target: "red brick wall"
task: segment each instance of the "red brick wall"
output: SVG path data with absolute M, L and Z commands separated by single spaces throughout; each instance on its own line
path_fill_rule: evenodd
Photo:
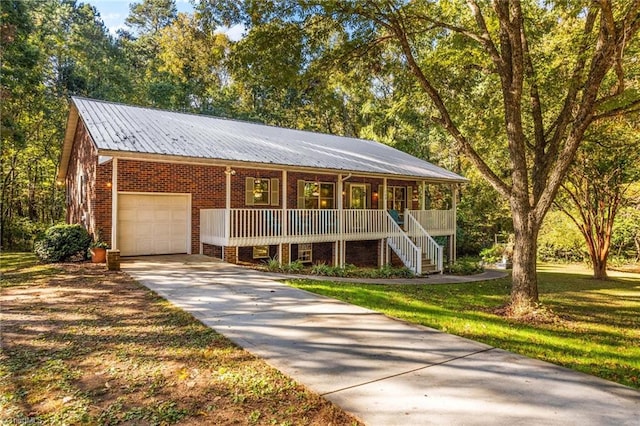
M 352 264 L 361 267 L 378 267 L 379 245 L 379 240 L 367 240 L 365 241 L 346 241 L 345 258 L 345 263 Z
M 203 244 L 203 253 L 204 255 L 220 259 L 222 259 L 222 247 L 208 244 L 204 243 L 206 244 Z
M 333 265 L 333 251 L 334 243 L 330 242 L 326 242 L 322 243 L 312 243 L 312 264 L 317 264 L 324 263 L 328 265 Z M 292 262 L 298 259 L 298 244 L 291 244 L 291 260 Z
M 75 134 L 65 182 L 66 188 L 67 211 L 66 216 L 67 223 L 80 223 L 88 230 L 90 234 L 94 234 L 97 228 L 95 219 L 96 207 L 96 188 L 97 150 L 85 128 L 84 124 L 80 120 Z M 104 240 L 109 236 L 101 235 Z
M 269 245 L 269 258 L 262 258 L 254 259 L 253 256 L 253 247 L 238 247 L 238 260 L 242 262 L 257 264 L 266 263 L 270 258 L 273 259 L 277 258 L 278 250 L 278 245 Z
M 192 253 L 199 253 L 200 215 L 200 209 L 225 208 L 225 187 L 226 183 L 225 168 L 218 166 L 192 165 L 177 163 L 166 163 L 120 159 L 118 163 L 118 192 L 168 193 L 191 193 L 191 247 Z

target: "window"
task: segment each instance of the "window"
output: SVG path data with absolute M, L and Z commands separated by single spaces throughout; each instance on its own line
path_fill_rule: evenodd
M 407 205 L 405 200 L 407 200 L 406 195 L 407 188 L 403 186 L 387 186 L 387 209 L 392 209 L 397 211 L 403 213 Z
M 299 244 L 298 247 L 298 260 L 303 263 L 308 263 L 312 262 L 312 245 L 311 243 L 307 243 L 305 244 Z
M 365 209 L 369 207 L 369 203 L 368 194 L 370 191 L 370 185 L 364 184 L 352 184 L 348 186 L 349 190 L 349 200 L 348 206 L 352 209 Z
M 80 176 L 79 194 L 80 192 L 80 204 L 84 205 L 87 201 L 87 178 L 84 174 Z
M 299 191 L 298 196 L 298 208 L 313 209 L 334 209 L 334 183 L 315 182 L 305 181 L 299 181 L 298 184 Z
M 253 246 L 253 259 L 269 258 L 269 246 L 267 245 L 264 245 L 260 246 Z
M 256 205 L 278 205 L 279 191 L 279 179 L 273 178 L 261 178 L 247 177 L 245 183 L 245 204 L 249 206 Z

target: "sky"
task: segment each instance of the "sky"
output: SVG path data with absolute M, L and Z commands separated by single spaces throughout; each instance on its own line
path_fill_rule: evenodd
M 129 13 L 129 5 L 133 3 L 139 3 L 143 0 L 131 1 L 133 0 L 84 0 L 84 2 L 89 3 L 97 9 L 105 25 L 109 30 L 111 34 L 115 35 L 118 29 L 126 29 L 125 20 Z M 178 12 L 192 13 L 194 8 L 189 0 L 175 0 Z M 243 29 L 240 25 L 223 30 L 233 40 L 237 40 L 241 38 Z

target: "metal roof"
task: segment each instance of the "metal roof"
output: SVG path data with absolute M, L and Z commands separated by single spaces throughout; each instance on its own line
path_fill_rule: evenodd
M 252 163 L 267 165 L 276 165 L 389 175 L 454 182 L 466 182 L 463 177 L 386 145 L 368 140 L 277 127 L 241 121 L 120 104 L 78 97 L 73 97 L 72 101 L 99 151 L 117 151 L 125 153 L 154 154 L 189 158 Z

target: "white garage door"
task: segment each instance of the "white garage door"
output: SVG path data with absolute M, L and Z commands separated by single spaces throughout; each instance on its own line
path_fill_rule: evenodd
M 188 219 L 189 195 L 130 194 L 119 194 L 118 203 L 118 246 L 123 256 L 182 253 L 187 253 L 188 236 L 189 232 Z

